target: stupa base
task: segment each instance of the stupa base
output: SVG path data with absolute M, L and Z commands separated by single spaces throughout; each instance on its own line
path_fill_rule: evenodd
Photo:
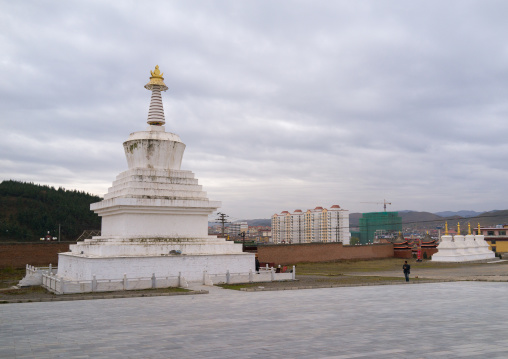
M 255 255 L 250 253 L 191 255 L 132 256 L 97 257 L 68 253 L 60 253 L 57 276 L 65 280 L 74 281 L 105 280 L 119 280 L 126 278 L 134 280 L 142 278 L 176 277 L 183 276 L 186 281 L 202 281 L 205 270 L 210 275 L 223 275 L 228 271 L 232 273 L 248 273 L 255 270 Z

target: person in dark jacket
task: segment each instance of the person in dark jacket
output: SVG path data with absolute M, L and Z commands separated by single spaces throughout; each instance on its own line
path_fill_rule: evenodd
M 260 267 L 260 263 L 258 259 L 258 254 L 255 254 L 255 269 L 256 273 L 259 273 Z
M 407 262 L 406 260 L 405 262 L 402 268 L 403 268 L 403 270 L 406 282 L 409 282 L 410 266 Z

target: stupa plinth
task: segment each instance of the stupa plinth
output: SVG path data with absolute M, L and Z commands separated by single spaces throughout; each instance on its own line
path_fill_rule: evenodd
M 91 205 L 91 209 L 102 218 L 101 236 L 94 237 L 70 246 L 70 252 L 59 254 L 58 277 L 68 280 L 84 280 L 158 277 L 183 275 L 187 281 L 202 281 L 204 272 L 211 274 L 244 273 L 255 270 L 254 254 L 242 253 L 242 245 L 208 235 L 208 217 L 222 204 L 217 201 L 210 201 L 191 171 L 181 169 L 182 158 L 186 146 L 176 134 L 165 131 L 165 121 L 161 92 L 168 90 L 158 66 L 151 73 L 150 82 L 144 87 L 152 92 L 147 122 L 149 127 L 144 131 L 131 133 L 127 140 L 123 143 L 128 169 L 118 175 L 102 201 Z

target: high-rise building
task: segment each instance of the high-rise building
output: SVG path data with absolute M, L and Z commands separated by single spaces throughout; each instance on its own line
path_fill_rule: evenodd
M 299 243 L 322 242 L 341 242 L 344 244 L 349 244 L 349 215 L 348 210 L 341 209 L 339 205 L 334 205 L 329 209 L 318 207 L 304 211 L 298 209 L 291 213 L 287 211 L 283 211 L 279 214 L 272 215 L 272 239 L 274 243 Z
M 359 219 L 360 235 L 360 243 L 363 244 L 373 243 L 376 233 L 390 234 L 391 233 L 397 233 L 402 230 L 402 218 L 398 216 L 398 212 L 375 212 L 371 213 L 363 213 L 361 218 Z

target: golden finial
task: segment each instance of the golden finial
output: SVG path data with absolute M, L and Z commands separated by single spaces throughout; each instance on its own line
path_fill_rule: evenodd
M 457 227 L 457 234 L 460 235 L 460 222 L 458 222 Z
M 445 235 L 448 236 L 449 235 L 448 230 L 448 225 L 446 221 L 445 224 Z
M 154 77 L 159 78 L 163 78 L 163 73 L 160 72 L 159 67 L 157 64 L 154 71 L 150 71 L 150 72 L 153 78 Z
M 480 223 L 478 223 L 478 235 L 481 235 L 481 230 Z
M 150 72 L 151 75 L 150 80 L 145 86 L 146 89 L 151 90 L 155 87 L 153 86 L 158 86 L 159 91 L 165 91 L 169 88 L 165 85 L 163 75 L 160 70 L 158 65 L 156 65 L 155 70 Z
M 468 235 L 471 235 L 471 226 L 469 221 L 468 224 Z

